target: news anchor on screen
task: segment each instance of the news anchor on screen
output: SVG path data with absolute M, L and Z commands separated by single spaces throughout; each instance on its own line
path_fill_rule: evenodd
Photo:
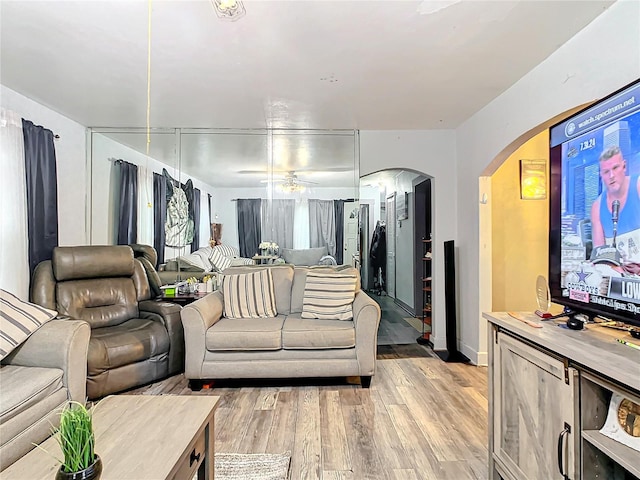
M 608 245 L 615 246 L 621 256 L 621 265 L 628 274 L 640 275 L 640 176 L 636 175 L 632 176 L 627 175 L 626 162 L 621 151 L 618 146 L 610 146 L 599 156 L 599 171 L 604 190 L 593 203 L 591 210 L 592 238 L 594 250 L 598 247 Z

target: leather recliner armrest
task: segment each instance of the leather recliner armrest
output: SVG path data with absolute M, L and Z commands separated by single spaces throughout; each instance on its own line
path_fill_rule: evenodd
M 140 314 L 142 318 L 153 318 L 157 315 L 163 320 L 169 336 L 170 341 L 169 362 L 169 374 L 172 375 L 182 371 L 184 367 L 184 331 L 180 315 L 182 308 L 180 305 L 171 302 L 165 301 L 144 300 L 139 303 Z

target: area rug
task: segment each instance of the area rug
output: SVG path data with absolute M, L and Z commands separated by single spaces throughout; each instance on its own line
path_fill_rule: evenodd
M 289 470 L 291 457 L 290 453 L 278 454 L 249 454 L 215 453 L 215 474 L 214 478 L 217 480 L 288 480 L 289 476 Z
M 411 317 L 403 318 L 404 322 L 405 321 L 415 329 L 419 332 L 422 332 L 422 320 L 419 318 Z M 428 330 L 428 328 L 430 326 L 426 326 Z

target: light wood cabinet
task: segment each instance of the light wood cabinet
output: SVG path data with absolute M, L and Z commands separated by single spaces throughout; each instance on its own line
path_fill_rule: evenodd
M 493 458 L 496 470 L 505 478 L 516 480 L 556 479 L 575 478 L 578 469 L 579 433 L 577 436 L 577 371 L 572 368 L 565 369 L 563 362 L 504 333 L 499 332 L 496 339 L 497 343 L 494 347 L 494 373 L 492 390 L 494 402 L 493 429 Z
M 598 327 L 578 332 L 562 328 L 552 322 L 544 322 L 542 328 L 534 328 L 511 318 L 505 313 L 487 313 L 483 315 L 489 322 L 488 352 L 489 356 L 489 477 L 493 479 L 524 480 L 573 479 L 594 480 L 638 480 L 640 476 L 640 452 L 601 434 L 600 430 L 605 423 L 612 394 L 617 393 L 636 403 L 640 403 L 640 352 L 615 342 L 620 332 L 610 333 Z M 536 321 L 535 314 L 526 319 Z

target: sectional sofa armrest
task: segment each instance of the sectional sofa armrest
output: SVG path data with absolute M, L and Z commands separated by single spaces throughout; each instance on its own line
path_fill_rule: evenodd
M 80 320 L 69 320 L 55 319 L 46 323 L 30 336 L 27 340 L 4 359 L 2 363 L 22 366 L 58 368 L 63 371 L 63 383 L 68 390 L 69 399 L 85 404 L 86 398 L 87 360 L 87 354 L 91 330 L 88 323 Z
M 153 318 L 157 316 L 161 317 L 169 336 L 170 341 L 169 362 L 169 376 L 182 371 L 184 363 L 184 332 L 180 315 L 182 308 L 180 305 L 167 301 L 146 300 L 139 302 L 139 309 L 142 318 Z
M 181 312 L 182 323 L 184 328 L 185 342 L 185 377 L 188 379 L 196 379 L 201 378 L 202 367 L 206 350 L 205 341 L 206 331 L 223 316 L 223 299 L 221 291 L 216 291 L 184 307 Z
M 377 335 L 381 314 L 380 306 L 363 291 L 359 290 L 356 294 L 353 304 L 353 316 L 356 332 L 356 354 L 360 369 L 360 376 L 372 376 L 375 372 L 375 363 L 377 348 Z

